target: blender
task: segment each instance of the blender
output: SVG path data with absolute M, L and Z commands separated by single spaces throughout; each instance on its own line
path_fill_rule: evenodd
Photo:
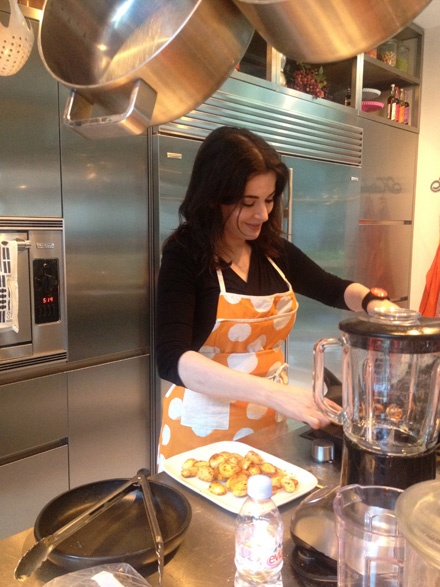
M 319 408 L 335 423 L 342 425 L 344 440 L 341 476 L 341 484 L 382 485 L 404 489 L 416 483 L 436 478 L 436 451 L 440 427 L 440 320 L 421 317 L 419 313 L 412 310 L 398 308 L 391 311 L 380 308 L 372 316 L 360 315 L 340 322 L 341 338 L 321 339 L 314 346 L 314 395 Z M 324 385 L 324 353 L 335 348 L 342 348 L 342 410 L 338 410 L 326 400 Z
M 295 545 L 291 562 L 295 572 L 313 585 L 336 584 L 337 564 L 337 539 L 335 529 L 334 499 L 340 489 L 351 485 L 385 487 L 399 491 L 419 482 L 434 479 L 436 475 L 436 455 L 440 426 L 440 320 L 421 317 L 418 312 L 400 308 L 377 308 L 373 316 L 358 314 L 339 323 L 341 337 L 321 339 L 314 345 L 314 363 L 313 386 L 316 403 L 333 423 L 341 426 L 343 433 L 343 444 L 340 483 L 314 492 L 296 507 L 291 518 L 290 533 Z M 325 365 L 325 355 L 333 350 L 342 351 L 342 410 L 326 397 L 327 369 Z

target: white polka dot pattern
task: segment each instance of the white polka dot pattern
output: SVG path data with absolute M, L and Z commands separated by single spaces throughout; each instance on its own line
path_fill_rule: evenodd
M 287 377 L 282 346 L 295 321 L 298 305 L 294 294 L 289 285 L 289 291 L 267 296 L 243 296 L 226 292 L 222 275 L 218 272 L 221 293 L 218 301 L 217 314 L 215 326 L 199 352 L 217 363 L 241 372 L 274 379 L 280 383 L 287 382 Z M 168 457 L 208 443 L 227 440 L 238 440 L 275 422 L 278 416 L 274 410 L 252 403 L 233 401 L 229 402 L 229 425 L 226 430 L 220 429 L 214 419 L 215 412 L 222 409 L 225 400 L 217 400 L 211 395 L 209 401 L 210 409 L 201 409 L 193 422 L 183 425 L 181 420 L 183 399 L 185 391 L 183 387 L 173 386 L 171 393 L 167 393 L 163 405 L 163 419 L 159 451 L 159 463 Z M 209 387 L 209 379 L 205 384 Z M 204 395 L 200 389 L 199 395 Z

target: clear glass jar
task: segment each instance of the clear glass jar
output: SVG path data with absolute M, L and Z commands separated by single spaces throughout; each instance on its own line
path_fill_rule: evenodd
M 397 50 L 396 67 L 400 70 L 404 72 L 408 72 L 409 68 L 409 47 L 403 44 L 399 44 Z
M 383 62 L 393 67 L 396 67 L 397 55 L 397 43 L 396 39 L 390 39 L 378 47 L 378 59 Z

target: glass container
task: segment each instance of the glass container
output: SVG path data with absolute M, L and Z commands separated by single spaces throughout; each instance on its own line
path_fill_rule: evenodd
M 397 50 L 396 67 L 400 70 L 407 73 L 409 69 L 409 47 L 403 44 L 399 44 Z
M 393 67 L 396 67 L 397 57 L 397 43 L 396 39 L 390 39 L 378 47 L 378 52 L 377 56 L 379 60 Z

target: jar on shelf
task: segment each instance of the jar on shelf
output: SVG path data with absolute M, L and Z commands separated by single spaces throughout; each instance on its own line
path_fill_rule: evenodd
M 409 47 L 405 45 L 400 43 L 398 46 L 397 50 L 396 67 L 400 70 L 407 73 L 409 69 Z
M 393 67 L 396 67 L 397 57 L 397 39 L 390 39 L 378 47 L 378 59 L 383 62 Z

